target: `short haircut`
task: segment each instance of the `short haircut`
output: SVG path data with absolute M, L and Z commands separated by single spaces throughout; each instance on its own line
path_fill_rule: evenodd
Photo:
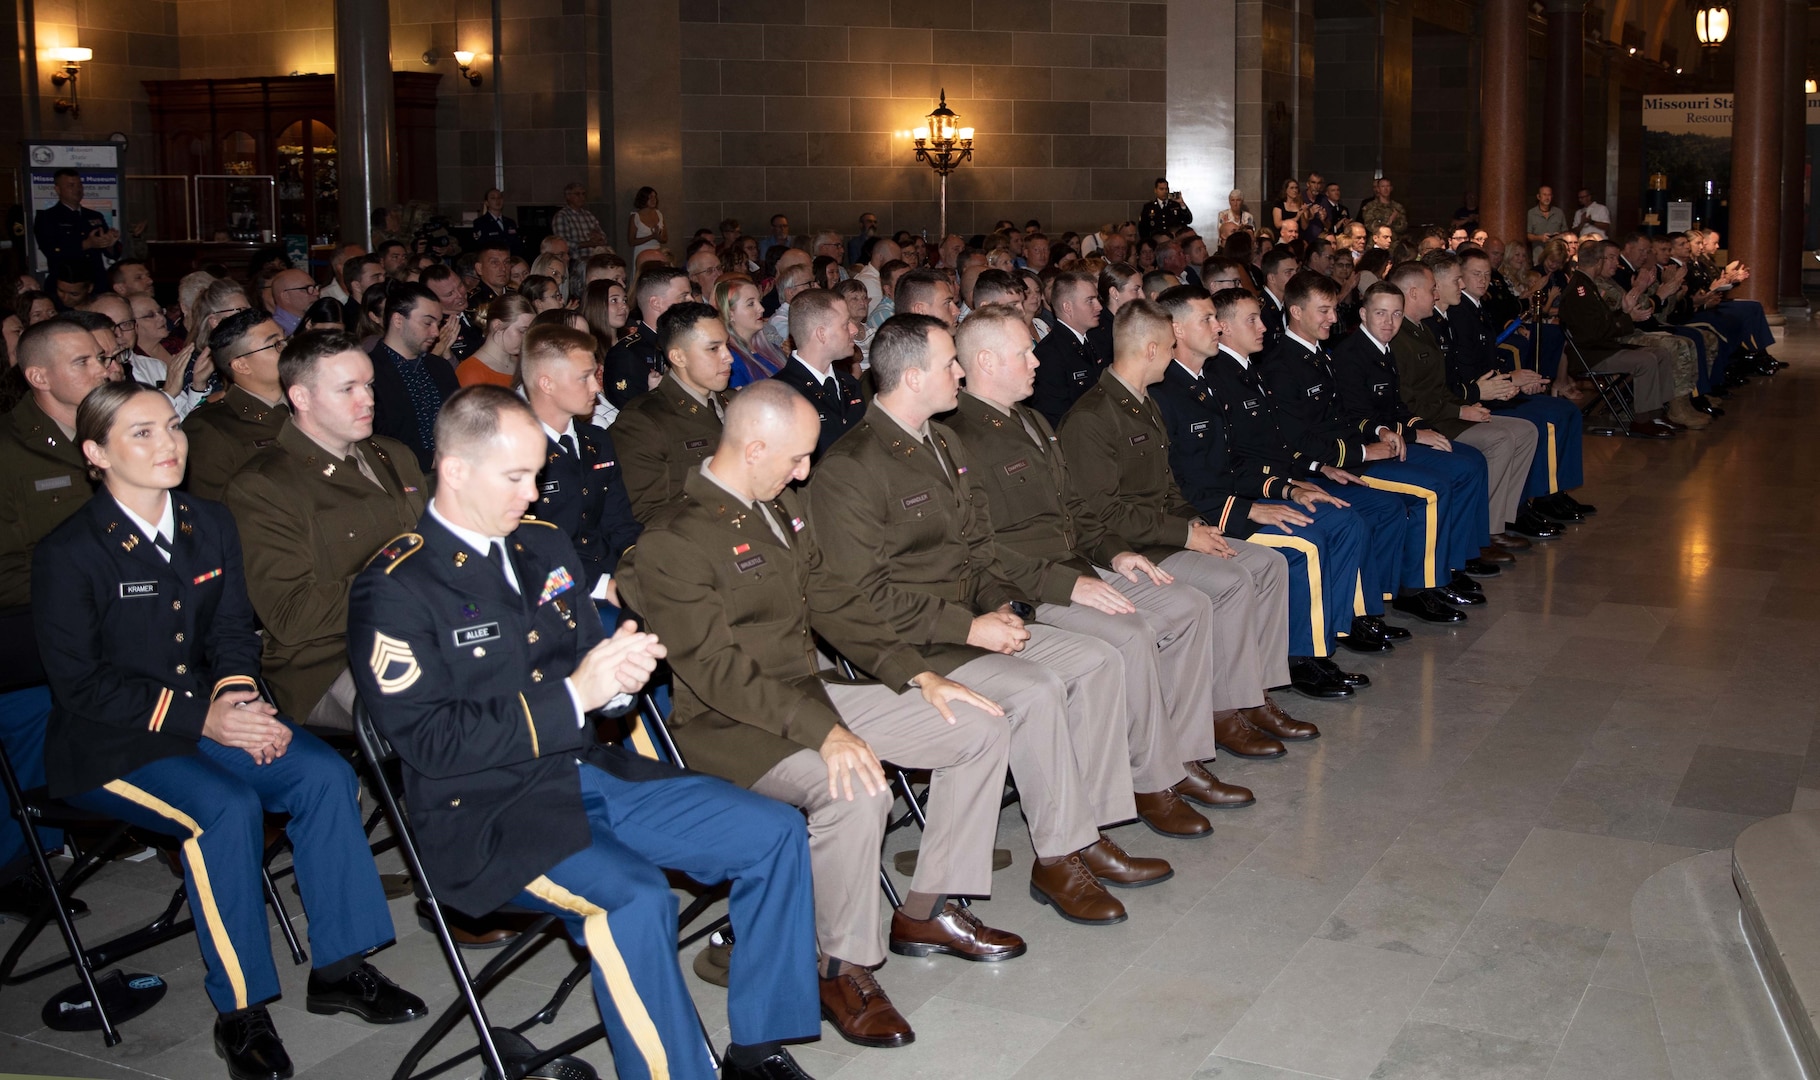
M 93 346 L 93 337 L 87 329 L 69 321 L 53 318 L 25 328 L 16 346 L 18 365 L 22 368 L 48 366 L 53 358 L 51 340 L 62 334 L 81 334 L 89 346 Z
M 1248 290 L 1241 287 L 1230 287 L 1214 293 L 1211 298 L 1217 318 L 1223 322 L 1230 320 L 1235 315 L 1237 306 L 1241 303 L 1247 302 L 1258 305 L 1258 298 Z
M 1384 275 L 1383 279 L 1405 290 L 1410 284 L 1431 273 L 1426 265 L 1418 261 L 1408 260 L 1396 264 Z
M 1173 327 L 1169 314 L 1154 301 L 1138 298 L 1122 306 L 1114 320 L 1113 337 L 1115 358 L 1126 351 L 1140 347 L 1145 342 L 1166 332 L 1173 338 Z
M 1141 287 L 1146 294 L 1154 292 L 1159 294 L 1164 291 L 1179 283 L 1175 276 L 1165 271 L 1154 269 L 1144 274 Z
M 1420 260 L 1430 271 L 1438 276 L 1445 272 L 1462 269 L 1462 259 L 1458 253 L 1446 249 L 1428 252 Z
M 144 260 L 133 258 L 127 258 L 114 263 L 108 270 L 109 281 L 111 285 L 118 285 L 124 280 L 126 268 L 136 266 L 149 269 Z
M 62 167 L 54 171 L 53 178 L 54 181 L 68 177 L 80 179 L 81 175 L 78 169 L 71 167 Z
M 53 282 L 61 282 L 67 284 L 93 284 L 90 268 L 85 262 L 74 260 L 62 260 L 52 266 L 50 276 Z
M 1296 306 L 1305 306 L 1317 298 L 1336 302 L 1340 294 L 1339 285 L 1328 276 L 1312 270 L 1302 270 L 1295 274 L 1286 285 L 1283 300 L 1285 308 Z
M 437 297 L 425 284 L 417 282 L 393 282 L 385 291 L 384 330 L 389 332 L 394 317 L 401 315 L 408 319 L 421 302 L 441 303 Z
M 1490 264 L 1490 255 L 1483 249 L 1475 246 L 1461 249 L 1458 254 L 1463 269 L 1466 263 L 1473 261 L 1481 261 Z
M 1010 326 L 1022 327 L 1028 332 L 1029 325 L 1021 309 L 1012 303 L 990 303 L 974 308 L 956 331 L 956 343 L 962 367 L 970 369 L 969 358 L 1006 332 Z
M 379 256 L 382 261 L 387 252 L 393 249 L 404 249 L 406 246 L 403 242 L 397 239 L 386 239 L 376 245 L 375 254 Z
M 791 302 L 788 317 L 790 337 L 800 345 L 816 327 L 827 321 L 838 319 L 843 325 L 848 317 L 844 302 L 835 290 L 816 288 L 799 293 Z
M 613 252 L 601 252 L 589 257 L 583 264 L 583 276 L 592 271 L 624 268 L 628 265 L 625 260 Z
M 1294 252 L 1285 246 L 1279 245 L 1273 247 L 1262 256 L 1259 265 L 1264 274 L 1268 277 L 1277 273 L 1283 263 L 1296 261 L 1296 256 Z
M 1592 240 L 1581 244 L 1578 250 L 1579 260 L 1583 264 L 1582 269 L 1604 258 L 1608 251 L 1618 251 L 1618 246 L 1608 241 Z
M 510 253 L 510 245 L 503 237 L 490 237 L 480 242 L 475 249 L 475 254 L 482 254 L 493 251 Z
M 1203 286 L 1192 284 L 1180 284 L 1164 290 L 1153 302 L 1165 311 L 1172 319 L 1184 317 L 1188 314 L 1190 304 L 1200 300 L 1211 300 L 1211 295 Z
M 334 330 L 319 330 L 300 333 L 287 342 L 279 357 L 279 375 L 281 388 L 287 397 L 292 386 L 312 381 L 322 359 L 348 352 L 363 353 L 358 339 L 346 332 Z
M 250 309 L 230 316 L 219 323 L 209 337 L 208 346 L 219 370 L 224 370 L 224 376 L 231 379 L 233 374 L 228 369 L 232 358 L 228 354 L 235 351 L 235 345 L 255 328 L 273 319 L 270 315 L 258 309 Z
M 1059 308 L 1066 290 L 1076 290 L 1065 294 L 1072 299 L 1080 299 L 1080 290 L 1098 294 L 1098 277 L 1096 273 L 1084 270 L 1071 270 L 1055 274 L 1050 286 L 1050 300 L 1052 308 Z
M 687 281 L 688 277 L 686 270 L 682 268 L 652 263 L 647 265 L 637 278 L 634 290 L 635 301 L 642 312 L 646 300 L 667 289 L 674 282 L 678 280 Z
M 106 315 L 87 308 L 60 313 L 50 321 L 61 321 L 81 328 L 88 331 L 104 331 L 113 332 L 115 321 Z
M 454 268 L 442 263 L 437 263 L 423 269 L 419 275 L 419 283 L 427 287 L 433 284 L 453 280 L 459 281 L 460 275 Z
M 901 311 L 880 325 L 873 339 L 870 355 L 870 364 L 879 394 L 895 390 L 902 382 L 904 374 L 910 370 L 928 370 L 928 335 L 935 330 L 947 331 L 944 321 L 931 316 Z
M 383 260 L 381 256 L 374 254 L 364 254 L 348 258 L 343 264 L 340 272 L 342 282 L 344 286 L 359 278 L 368 266 L 377 267 L 383 266 Z
M 1367 288 L 1363 296 L 1363 306 L 1369 306 L 1372 300 L 1379 297 L 1393 297 L 1401 302 L 1406 299 L 1404 293 L 1398 286 L 1387 280 L 1380 280 Z
M 914 305 L 932 302 L 938 285 L 950 284 L 948 278 L 941 272 L 932 268 L 921 267 L 909 270 L 902 274 L 897 281 L 894 293 L 894 305 L 897 312 L 907 314 Z
M 686 301 L 672 306 L 660 317 L 656 329 L 659 356 L 666 356 L 670 349 L 681 347 L 686 340 L 694 336 L 700 323 L 707 320 L 719 321 L 719 312 L 709 304 L 692 301 Z M 642 276 L 640 281 L 641 287 L 645 280 Z
M 535 325 L 525 332 L 519 363 L 520 378 L 526 387 L 530 387 L 546 365 L 577 352 L 586 354 L 591 363 L 595 354 L 596 340 L 593 334 L 563 325 Z
M 458 390 L 444 402 L 435 421 L 434 436 L 438 460 L 447 457 L 459 457 L 469 461 L 498 435 L 502 418 L 508 414 L 516 414 L 535 426 L 538 422 L 529 405 L 514 392 L 504 387 L 488 384 L 475 384 Z
M 849 278 L 840 282 L 833 291 L 837 293 L 843 301 L 851 301 L 858 298 L 869 303 L 870 294 L 867 290 L 864 282 L 856 278 Z
M 1002 300 L 1008 297 L 1019 297 L 1023 292 L 1023 288 L 1015 275 L 1004 270 L 992 269 L 979 274 L 974 285 L 974 304 L 976 309 Z

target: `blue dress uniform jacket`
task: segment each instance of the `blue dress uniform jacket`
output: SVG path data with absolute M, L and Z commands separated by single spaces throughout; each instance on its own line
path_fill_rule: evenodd
M 591 842 L 576 765 L 578 756 L 623 779 L 655 779 L 681 775 L 669 766 L 594 742 L 591 729 L 577 724 L 575 705 L 564 681 L 603 634 L 579 581 L 580 564 L 566 536 L 551 523 L 528 520 L 506 538 L 522 592 L 515 592 L 490 561 L 476 554 L 426 512 L 417 530 L 389 542 L 355 579 L 350 599 L 348 647 L 351 671 L 377 725 L 405 760 L 405 790 L 423 854 L 444 901 L 469 915 L 482 916 L 512 899 L 531 881 Z
M 518 225 L 514 219 L 489 213 L 482 213 L 475 218 L 472 227 L 472 236 L 477 245 L 486 241 L 497 239 L 505 241 L 511 254 L 522 255 L 523 251 Z
M 1319 454 L 1313 456 L 1290 444 L 1279 423 L 1276 409 L 1256 361 L 1242 366 L 1234 355 L 1222 349 L 1206 361 L 1202 374 L 1222 403 L 1229 444 L 1241 458 L 1254 460 L 1270 467 L 1274 473 L 1296 479 L 1315 477 L 1324 462 Z
M 117 256 L 119 252 L 118 244 L 111 249 L 84 249 L 81 243 L 91 234 L 109 229 L 105 217 L 97 211 L 83 207 L 71 208 L 59 202 L 33 214 L 33 232 L 38 248 L 53 270 L 61 263 L 74 263 L 86 267 L 98 291 L 108 288 L 103 254 Z
M 1058 321 L 1052 325 L 1051 332 L 1035 345 L 1035 353 L 1039 361 L 1034 391 L 1027 403 L 1053 426 L 1060 424 L 1062 418 L 1079 398 L 1099 382 L 1101 374 L 1110 365 L 1111 355 L 1096 349 L 1091 335 L 1083 342 L 1073 330 Z M 1104 321 L 1109 325 L 1111 318 L 1109 314 Z
M 194 753 L 212 700 L 229 689 L 257 689 L 259 643 L 245 586 L 238 533 L 231 514 L 221 504 L 173 492 L 174 534 L 169 563 L 104 489 L 48 536 L 35 550 L 32 575 L 33 605 L 41 653 L 55 694 L 44 755 L 50 794 L 61 797 L 82 793 L 163 758 Z
M 1270 394 L 1280 428 L 1291 447 L 1322 463 L 1354 471 L 1363 465 L 1368 440 L 1360 422 L 1348 422 L 1342 415 L 1337 379 L 1327 356 L 1313 352 L 1286 334 L 1253 365 Z
M 631 400 L 650 391 L 649 372 L 667 372 L 667 365 L 658 353 L 656 332 L 640 321 L 630 327 L 608 352 L 604 361 L 604 393 L 611 404 L 622 411 Z
M 1264 347 L 1259 356 L 1268 356 L 1284 338 L 1286 333 L 1286 309 L 1266 291 L 1258 299 L 1260 314 L 1265 330 Z
M 1366 332 L 1362 329 L 1340 340 L 1332 351 L 1342 417 L 1368 431 L 1384 425 L 1401 434 L 1430 426 L 1410 408 L 1401 397 L 1399 375 L 1394 355 L 1366 339 Z
M 642 527 L 634 515 L 620 471 L 615 445 L 609 433 L 593 424 L 575 423 L 576 455 L 571 455 L 556 442 L 547 440 L 545 466 L 538 476 L 539 500 L 531 508 L 531 516 L 554 524 L 570 538 L 585 574 L 583 593 L 588 595 L 602 576 L 614 574 L 621 556 L 636 542 Z
M 1228 442 L 1223 403 L 1209 382 L 1178 363 L 1171 363 L 1162 380 L 1148 389 L 1164 420 L 1169 439 L 1169 462 L 1183 495 L 1207 522 L 1215 525 L 1223 535 L 1242 539 L 1250 537 L 1257 529 L 1248 517 L 1253 503 L 1260 499 L 1287 499 L 1289 478 L 1275 473 L 1259 459 L 1238 456 Z
M 816 409 L 822 425 L 815 452 L 816 459 L 824 454 L 845 433 L 859 423 L 866 413 L 865 397 L 858 382 L 837 367 L 830 369 L 837 383 L 837 394 L 831 399 L 824 384 L 819 381 L 804 363 L 792 357 L 771 378 L 796 388 Z

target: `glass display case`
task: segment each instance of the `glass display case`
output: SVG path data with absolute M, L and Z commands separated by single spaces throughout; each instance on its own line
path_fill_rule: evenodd
M 209 242 L 269 243 L 274 239 L 277 223 L 281 220 L 280 182 L 272 176 L 228 174 L 224 175 L 200 175 L 194 178 L 196 203 L 194 217 L 197 239 Z

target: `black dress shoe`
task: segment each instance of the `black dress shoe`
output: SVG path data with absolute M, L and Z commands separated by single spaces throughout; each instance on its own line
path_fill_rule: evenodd
M 1507 523 L 1507 531 L 1532 540 L 1549 540 L 1559 538 L 1564 531 L 1562 527 L 1541 517 L 1532 510 L 1525 509 L 1519 512 L 1516 522 Z
M 1674 430 L 1649 421 L 1635 421 L 1626 429 L 1625 434 L 1630 437 L 1658 439 L 1673 438 Z
M 312 972 L 307 985 L 306 1006 L 309 1012 L 319 1014 L 351 1012 L 370 1024 L 391 1024 L 408 1022 L 427 1016 L 427 1007 L 421 999 L 397 986 L 370 964 L 363 963 L 346 977 L 334 983 L 327 983 Z
M 1528 509 L 1547 520 L 1562 524 L 1578 524 L 1583 522 L 1584 518 L 1572 501 L 1565 498 L 1559 493 L 1532 499 Z
M 0 888 L 0 916 L 28 920 L 42 912 L 49 914 L 47 910 L 51 894 L 38 879 L 35 873 L 26 872 Z M 64 901 L 65 910 L 73 920 L 81 918 L 89 913 L 89 907 L 80 899 L 70 898 Z
M 1339 638 L 1340 644 L 1355 652 L 1366 653 L 1379 653 L 1392 650 L 1394 647 L 1379 627 L 1375 626 L 1364 617 L 1355 617 L 1351 624 L 1348 634 Z
M 1584 516 L 1592 515 L 1597 513 L 1597 507 L 1584 503 L 1574 499 L 1563 491 L 1560 496 L 1569 502 Z
M 1502 570 L 1498 564 L 1481 558 L 1475 558 L 1467 561 L 1462 572 L 1470 577 L 1483 577 L 1487 578 L 1501 576 Z
M 1725 411 L 1714 403 L 1708 395 L 1695 395 L 1690 398 L 1691 405 L 1697 410 L 1715 417 L 1725 416 Z
M 1399 596 L 1391 601 L 1392 608 L 1427 622 L 1444 624 L 1465 622 L 1467 615 L 1443 601 L 1438 590 L 1425 590 L 1409 596 Z
M 1450 604 L 1464 606 L 1475 606 L 1487 603 L 1485 596 L 1481 593 L 1476 595 L 1457 592 L 1449 586 L 1441 586 L 1432 591 L 1440 601 Z
M 1404 628 L 1384 621 L 1381 616 L 1366 615 L 1361 618 L 1373 627 L 1389 641 L 1394 642 L 1410 640 L 1413 636 L 1411 632 Z
M 1291 687 L 1297 692 L 1311 698 L 1323 700 L 1335 700 L 1353 696 L 1354 691 L 1344 680 L 1333 677 L 1312 657 L 1293 658 L 1290 663 Z
M 293 1066 L 265 1007 L 255 1007 L 230 1015 L 217 1016 L 214 1029 L 214 1042 L 216 1053 L 226 1061 L 232 1080 L 285 1080 L 293 1075 Z
M 1485 594 L 1483 588 L 1476 580 L 1462 572 L 1456 571 L 1452 575 L 1447 588 L 1462 595 L 1483 598 Z
M 731 1054 L 724 1059 L 721 1075 L 722 1080 L 814 1080 L 794 1060 L 786 1050 L 779 1046 L 774 1052 L 754 1063 L 740 1064 L 735 1062 Z
M 1319 667 L 1331 678 L 1336 679 L 1345 685 L 1354 689 L 1368 688 L 1371 684 L 1369 677 L 1361 673 L 1347 672 L 1341 669 L 1330 658 L 1311 658 L 1310 662 Z

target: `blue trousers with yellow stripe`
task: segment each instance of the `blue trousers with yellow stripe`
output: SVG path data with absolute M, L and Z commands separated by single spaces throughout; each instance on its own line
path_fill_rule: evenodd
M 1405 461 L 1374 461 L 1361 476 L 1366 495 L 1359 485 L 1333 485 L 1328 489 L 1360 510 L 1374 525 L 1373 539 L 1380 566 L 1386 566 L 1377 579 L 1384 594 L 1393 595 L 1400 589 L 1428 589 L 1444 584 L 1490 539 L 1486 527 L 1487 474 L 1483 456 L 1470 447 L 1456 445 L 1451 453 L 1411 444 Z M 1393 502 L 1403 515 L 1400 523 L 1384 506 Z
M 593 962 L 593 985 L 619 1078 L 629 1080 L 667 1075 L 678 1080 L 713 1080 L 715 1073 L 676 957 L 677 905 L 661 867 L 674 868 L 707 885 L 731 879 L 729 913 L 739 946 L 732 951 L 728 1006 L 732 1042 L 746 1044 L 812 1038 L 820 1033 L 814 918 L 806 827 L 798 810 L 705 775 L 632 782 L 590 765 L 577 764 L 593 843 L 555 866 L 516 896 L 515 904 L 561 916 L 573 941 L 587 949 Z
M 28 791 L 44 785 L 43 745 L 51 703 L 48 687 L 36 687 L 0 695 L 0 739 L 22 788 Z M 23 834 L 14 821 L 0 822 L 0 885 L 27 870 L 28 864 Z M 37 834 L 40 850 L 49 851 L 63 846 L 62 831 L 39 828 Z
M 217 1010 L 224 1013 L 267 1002 L 279 995 L 260 871 L 264 850 L 264 813 L 288 813 L 296 877 L 308 918 L 314 966 L 321 968 L 390 943 L 396 934 L 362 825 L 356 776 L 346 762 L 317 737 L 295 728 L 284 756 L 262 767 L 245 751 L 201 738 L 196 753 L 158 760 L 93 790 L 71 798 L 69 802 L 181 840 L 186 887 L 205 966 L 204 986 Z
M 1537 428 L 1537 447 L 1525 485 L 1523 499 L 1531 499 L 1579 487 L 1584 483 L 1582 464 L 1583 419 L 1580 409 L 1567 399 L 1550 395 L 1536 395 L 1512 406 L 1495 409 L 1495 414 L 1517 417 L 1528 421 Z
M 1370 531 L 1364 519 L 1353 510 L 1320 503 L 1312 512 L 1297 504 L 1262 499 L 1261 504 L 1290 506 L 1313 519 L 1307 526 L 1290 525 L 1291 532 L 1285 533 L 1275 525 L 1265 525 L 1247 539 L 1252 543 L 1273 548 L 1286 558 L 1289 574 L 1289 656 L 1330 656 L 1339 635 L 1348 631 L 1353 615 L 1367 613 L 1354 607 L 1364 602 L 1361 565 Z M 1381 597 L 1377 613 L 1382 613 Z

